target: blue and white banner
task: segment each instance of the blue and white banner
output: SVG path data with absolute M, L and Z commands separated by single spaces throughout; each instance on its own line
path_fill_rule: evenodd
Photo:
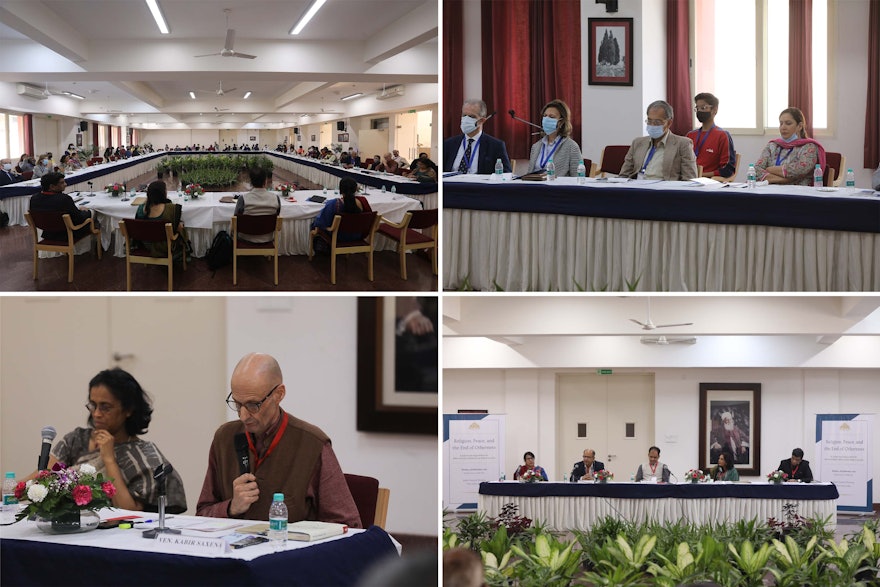
M 838 511 L 862 512 L 871 512 L 873 495 L 872 444 L 873 414 L 816 414 L 816 469 L 814 473 L 817 480 L 834 482 L 840 495 L 838 502 Z
M 505 415 L 493 414 L 443 414 L 443 455 L 444 471 L 443 498 L 444 508 L 457 511 L 477 509 L 479 483 L 487 481 L 497 481 L 503 472 L 504 438 L 504 429 Z

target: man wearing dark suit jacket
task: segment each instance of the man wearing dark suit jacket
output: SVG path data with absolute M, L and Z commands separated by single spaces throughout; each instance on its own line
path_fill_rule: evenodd
M 781 461 L 778 470 L 780 470 L 788 475 L 787 481 L 798 481 L 808 483 L 813 481 L 813 475 L 808 461 L 803 460 L 804 453 L 802 449 L 797 448 L 792 451 L 792 457 Z
M 13 171 L 11 163 L 5 163 L 0 171 L 0 186 L 2 186 L 18 182 L 22 180 L 21 176 L 17 174 Z
M 78 209 L 70 196 L 62 192 L 66 187 L 64 174 L 56 172 L 50 172 L 41 177 L 41 192 L 31 197 L 29 207 L 31 211 L 44 212 L 59 212 L 63 214 L 69 214 L 74 225 L 79 225 L 91 216 L 91 211 Z M 56 233 L 43 231 L 42 238 L 50 240 L 58 240 L 67 241 L 67 232 Z M 76 238 L 92 230 L 88 225 L 73 232 Z
M 604 463 L 595 460 L 595 451 L 591 449 L 585 449 L 583 452 L 583 460 L 574 464 L 573 469 L 570 475 L 570 481 L 575 482 L 581 480 L 590 481 L 594 480 L 594 475 L 596 472 L 604 469 Z
M 623 177 L 645 179 L 657 179 L 669 181 L 690 180 L 697 177 L 696 159 L 693 148 L 693 144 L 690 139 L 672 134 L 669 130 L 673 119 L 673 109 L 667 102 L 660 100 L 650 103 L 647 109 L 646 131 L 650 136 L 636 138 L 627 153 L 619 175 Z
M 504 172 L 511 172 L 511 166 L 504 142 L 483 132 L 482 126 L 487 121 L 487 105 L 481 100 L 470 99 L 465 102 L 462 108 L 461 130 L 464 134 L 444 140 L 443 151 L 444 161 L 443 172 L 451 172 L 455 171 L 463 173 L 488 174 L 494 173 L 496 161 L 501 158 Z

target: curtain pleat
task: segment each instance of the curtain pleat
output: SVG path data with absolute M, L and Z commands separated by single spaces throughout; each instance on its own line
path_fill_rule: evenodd
M 444 0 L 443 11 L 443 93 L 444 100 L 443 121 L 443 137 L 451 137 L 460 133 L 460 108 L 465 98 L 463 94 L 464 64 L 463 0 Z
M 869 10 L 868 59 L 868 70 L 867 74 L 868 82 L 866 106 L 866 122 L 864 152 L 864 167 L 870 169 L 876 169 L 880 163 L 880 0 L 871 0 Z
M 805 129 L 809 137 L 813 137 L 812 78 L 812 0 L 789 0 L 789 106 L 799 108 L 805 115 Z
M 40 155 L 34 152 L 33 121 L 33 114 L 24 114 L 22 117 L 22 126 L 25 150 L 29 154 L 35 157 Z
M 692 128 L 693 120 L 691 113 L 691 99 L 689 41 L 689 9 L 687 0 L 667 0 L 667 69 L 666 76 L 667 100 L 674 110 L 675 115 L 671 129 L 673 133 L 682 136 L 686 135 Z

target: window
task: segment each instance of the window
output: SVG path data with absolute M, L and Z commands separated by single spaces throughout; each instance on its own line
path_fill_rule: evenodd
M 706 91 L 720 97 L 719 120 L 726 129 L 742 129 L 762 132 L 764 128 L 773 129 L 778 128 L 778 113 L 788 107 L 788 0 L 694 0 L 694 44 L 694 93 Z M 814 129 L 828 129 L 828 72 L 829 0 L 814 0 L 812 19 L 813 112 L 810 120 Z
M 22 124 L 22 117 L 14 114 L 0 114 L 0 159 L 11 158 L 14 164 L 24 151 L 24 140 Z

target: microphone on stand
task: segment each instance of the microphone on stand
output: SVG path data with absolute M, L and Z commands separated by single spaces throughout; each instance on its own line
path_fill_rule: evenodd
M 530 134 L 534 135 L 543 133 L 542 127 L 529 121 L 520 118 L 515 115 L 515 110 L 512 109 L 508 111 L 512 119 L 522 122 L 533 127 L 537 128 L 542 132 L 534 132 Z
M 38 471 L 45 470 L 48 466 L 50 449 L 53 441 L 57 433 L 55 428 L 51 426 L 47 426 L 42 428 L 41 432 L 42 442 L 41 452 L 38 461 L 38 465 L 37 467 Z

